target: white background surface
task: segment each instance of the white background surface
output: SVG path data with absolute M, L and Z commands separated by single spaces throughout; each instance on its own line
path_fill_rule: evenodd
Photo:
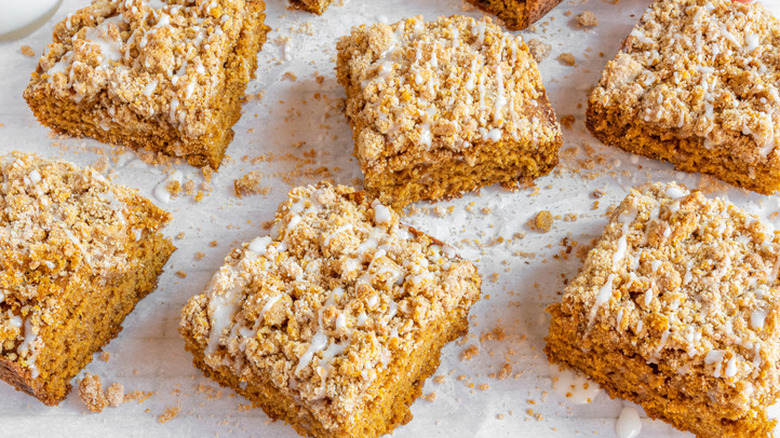
M 274 29 L 260 55 L 257 77 L 247 88 L 250 93 L 264 92 L 264 97 L 246 103 L 226 160 L 212 182 L 213 189 L 199 204 L 186 195 L 166 202 L 154 196 L 154 188 L 176 169 L 200 184 L 200 173 L 187 165 L 147 166 L 133 152 L 87 139 L 56 138 L 36 121 L 21 96 L 43 48 L 48 44 L 54 23 L 88 2 L 81 0 L 66 0 L 54 18 L 32 35 L 18 41 L 0 43 L 0 150 L 31 151 L 89 166 L 104 154 L 115 158 L 108 171 L 115 181 L 135 188 L 175 216 L 165 233 L 172 237 L 184 233 L 159 282 L 159 289 L 141 302 L 125 322 L 122 333 L 108 345 L 109 362 L 96 359 L 85 370 L 101 376 L 105 385 L 120 381 L 127 389 L 155 392 L 145 403 L 129 402 L 98 414 L 88 413 L 74 392 L 58 407 L 48 407 L 0 382 L 0 436 L 177 436 L 224 436 L 295 437 L 292 428 L 280 422 L 272 423 L 260 409 L 243 409 L 249 402 L 203 377 L 193 366 L 177 330 L 180 309 L 188 298 L 200 292 L 231 248 L 264 233 L 259 224 L 270 219 L 291 186 L 316 182 L 319 177 L 287 175 L 294 170 L 328 166 L 336 183 L 360 185 L 361 172 L 352 155 L 351 132 L 342 111 L 343 89 L 336 83 L 334 65 L 336 40 L 354 25 L 383 21 L 390 22 L 421 13 L 427 18 L 461 13 L 477 17 L 483 15 L 460 0 L 345 0 L 343 5 L 332 5 L 322 17 L 286 9 L 283 0 L 269 0 L 267 23 Z M 551 13 L 535 33 L 521 32 L 526 39 L 535 37 L 552 44 L 552 54 L 539 65 L 558 117 L 572 113 L 577 119 L 571 129 L 564 129 L 565 148 L 577 148 L 579 155 L 563 160 L 555 172 L 537 181 L 538 191 L 526 189 L 512 193 L 494 186 L 437 207 L 455 206 L 452 213 L 440 218 L 426 202 L 404 221 L 458 248 L 461 255 L 475 262 L 484 276 L 483 297 L 473 308 L 469 338 L 464 345 L 449 344 L 437 374 L 445 376 L 443 383 L 427 382 L 423 394 L 436 393 L 435 401 L 419 400 L 413 406 L 414 421 L 394 432 L 395 437 L 616 436 L 615 422 L 626 401 L 611 400 L 600 390 L 591 404 L 575 405 L 553 391 L 550 371 L 542 351 L 548 324 L 544 308 L 558 298 L 566 280 L 574 277 L 580 264 L 574 250 L 568 257 L 553 257 L 565 248 L 559 244 L 564 237 L 585 246 L 602 232 L 607 207 L 625 196 L 629 187 L 649 181 L 677 180 L 695 189 L 702 181 L 701 175 L 676 173 L 672 167 L 600 145 L 583 127 L 588 92 L 649 1 L 623 0 L 616 6 L 600 0 L 566 0 Z M 765 219 L 780 209 L 780 199 L 730 189 L 716 192 Z M 263 171 L 271 193 L 237 199 L 232 192 L 233 180 L 253 169 Z M 525 223 L 543 208 L 557 215 L 578 214 L 574 223 L 558 219 L 549 234 L 539 234 L 529 229 Z M 643 416 L 641 437 L 689 436 Z M 572 18 L 586 8 L 596 13 L 600 24 L 590 31 L 577 28 Z M 593 147 L 594 169 L 575 173 L 589 146 Z M 498 325 L 506 332 L 506 339 L 480 341 L 480 335 Z M 156 419 L 170 407 L 180 407 L 180 415 L 163 425 Z M 576 67 L 565 66 L 556 59 L 561 52 L 570 52 L 579 60 Z M 512 377 L 502 380 L 492 378 L 507 363 L 512 364 Z M 459 359 L 469 345 L 477 345 L 480 354 L 470 360 Z M 596 188 L 606 192 L 595 210 L 590 195 Z M 21 55 L 20 46 L 29 44 L 36 52 L 35 59 Z M 276 158 L 253 164 L 245 159 L 268 154 Z M 778 14 L 780 1 L 764 0 Z M 293 72 L 297 80 L 283 80 L 285 72 Z M 317 153 L 311 160 L 303 155 L 311 148 Z M 326 78 L 320 85 L 315 79 L 315 71 Z M 502 244 L 488 245 L 498 237 L 506 239 Z M 206 254 L 201 261 L 194 257 L 198 250 Z M 511 239 L 514 233 L 526 233 L 524 238 Z M 174 275 L 179 270 L 187 273 L 186 279 Z

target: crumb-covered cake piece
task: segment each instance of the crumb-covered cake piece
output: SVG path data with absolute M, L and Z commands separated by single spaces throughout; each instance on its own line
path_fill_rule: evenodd
M 599 383 L 611 397 L 626 398 L 641 405 L 649 416 L 665 420 L 679 429 L 692 432 L 700 437 L 770 437 L 776 421 L 767 417 L 766 408 L 774 403 L 780 391 L 780 292 L 777 287 L 780 264 L 780 235 L 769 225 L 722 199 L 708 199 L 698 191 L 690 192 L 674 183 L 650 185 L 632 192 L 615 210 L 600 240 L 587 256 L 581 271 L 566 289 L 562 301 L 547 308 L 552 317 L 545 350 L 551 362 L 577 369 Z
M 591 132 L 605 143 L 652 158 L 667 160 L 683 171 L 707 173 L 735 185 L 769 195 L 780 189 L 780 153 L 776 150 L 780 121 L 780 97 L 778 79 L 780 72 L 780 23 L 759 2 L 745 3 L 729 0 L 657 0 L 647 10 L 625 41 L 618 55 L 607 64 L 599 83 L 590 96 L 586 123 Z
M 171 217 L 131 189 L 111 183 L 91 168 L 81 169 L 69 163 L 44 159 L 32 154 L 11 153 L 0 157 L 0 170 L 3 180 L 0 190 L 0 378 L 49 405 L 56 404 L 65 398 L 70 389 L 70 380 L 92 360 L 92 356 L 120 332 L 122 322 L 139 300 L 155 289 L 158 276 L 174 248 L 169 239 L 164 238 L 160 231 Z
M 511 31 L 523 30 L 535 22 L 540 19 L 561 2 L 563 0 L 467 0 L 471 3 L 483 10 L 493 14 L 502 19 L 506 27 Z
M 338 44 L 337 76 L 347 93 L 347 115 L 353 130 L 354 152 L 364 173 L 364 185 L 369 195 L 398 208 L 415 201 L 448 198 L 495 183 L 514 184 L 519 180 L 534 178 L 547 174 L 557 163 L 562 136 L 535 62 L 521 38 L 504 32 L 489 19 L 477 20 L 468 17 L 455 16 L 425 23 L 419 16 L 390 25 L 378 24 L 353 28 L 351 35 L 343 37 Z
M 320 15 L 322 15 L 326 8 L 331 4 L 333 0 L 290 0 L 291 4 L 294 8 L 301 9 Z
M 350 188 L 321 183 L 316 186 L 295 188 L 278 210 L 271 236 L 260 237 L 232 251 L 203 293 L 192 298 L 183 309 L 180 330 L 197 367 L 220 384 L 230 387 L 262 407 L 270 417 L 288 422 L 302 435 L 321 437 L 378 437 L 411 420 L 410 406 L 420 394 L 425 379 L 437 369 L 443 345 L 467 333 L 469 308 L 479 298 L 481 281 L 475 266 L 457 256 L 452 248 L 400 223 L 396 212 Z
M 23 95 L 39 121 L 57 131 L 80 137 L 87 136 L 106 142 L 159 152 L 186 159 L 192 165 L 217 169 L 233 136 L 232 127 L 240 117 L 241 103 L 247 82 L 254 76 L 257 55 L 269 29 L 264 23 L 264 2 L 260 0 L 192 0 L 187 2 L 162 0 L 95 0 L 91 5 L 78 11 L 55 26 L 52 43 L 45 52 Z

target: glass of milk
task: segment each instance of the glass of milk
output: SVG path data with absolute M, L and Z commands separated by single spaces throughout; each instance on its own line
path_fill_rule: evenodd
M 6 41 L 20 38 L 31 33 L 45 23 L 56 11 L 63 0 L 1 0 L 3 5 L 3 10 L 0 14 L 0 41 Z

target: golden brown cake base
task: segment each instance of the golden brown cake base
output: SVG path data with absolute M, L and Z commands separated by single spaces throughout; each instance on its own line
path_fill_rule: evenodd
M 603 143 L 651 158 L 667 161 L 682 171 L 707 173 L 734 185 L 765 194 L 775 193 L 780 187 L 780 153 L 776 150 L 780 121 L 780 97 L 775 79 L 780 65 L 771 55 L 780 47 L 780 23 L 757 2 L 747 4 L 728 0 L 705 1 L 657 0 L 648 9 L 626 40 L 617 56 L 607 64 L 599 84 L 590 95 L 585 125 Z
M 259 237 L 232 252 L 203 293 L 192 298 L 183 309 L 180 330 L 197 367 L 219 383 L 232 388 L 263 408 L 271 418 L 285 420 L 303 435 L 325 438 L 378 437 L 411 420 L 410 406 L 421 393 L 423 383 L 438 367 L 442 346 L 468 332 L 468 310 L 478 297 L 481 281 L 474 265 L 458 257 L 450 247 L 399 223 L 398 215 L 377 201 L 369 201 L 362 191 L 321 183 L 316 186 L 295 188 L 278 210 L 271 237 Z
M 440 324 L 425 335 L 426 343 L 419 348 L 419 356 L 392 363 L 388 366 L 389 372 L 383 373 L 377 380 L 381 381 L 369 390 L 368 398 L 375 401 L 367 406 L 368 416 L 363 418 L 351 428 L 333 432 L 326 429 L 311 413 L 278 390 L 261 374 L 254 374 L 247 379 L 250 383 L 244 385 L 229 367 L 210 368 L 204 361 L 203 346 L 190 341 L 192 333 L 182 332 L 186 342 L 185 348 L 193 355 L 193 364 L 207 376 L 222 385 L 232 389 L 257 405 L 272 419 L 286 421 L 302 436 L 337 438 L 368 437 L 377 437 L 391 432 L 398 426 L 406 424 L 413 418 L 409 408 L 421 394 L 425 380 L 433 374 L 439 366 L 441 349 L 448 343 L 468 333 L 468 321 L 466 315 L 457 315 L 445 324 Z
M 391 25 L 379 24 L 357 28 L 338 42 L 337 76 L 347 93 L 347 115 L 353 130 L 354 152 L 364 174 L 364 186 L 369 195 L 397 208 L 419 200 L 437 200 L 457 197 L 466 192 L 497 183 L 508 185 L 546 175 L 557 164 L 562 135 L 534 60 L 521 39 L 504 32 L 487 18 L 480 21 L 459 15 L 428 22 L 417 16 Z
M 4 216 L 15 212 L 16 230 L 46 228 L 49 234 L 45 238 L 16 237 L 14 232 L 0 236 L 3 246 L 0 255 L 6 288 L 0 303 L 0 378 L 49 405 L 57 404 L 68 395 L 72 378 L 91 361 L 93 355 L 119 333 L 122 322 L 140 300 L 156 288 L 157 279 L 174 246 L 158 231 L 171 217 L 147 200 L 126 188 L 112 185 L 93 171 L 84 171 L 66 163 L 43 160 L 39 157 L 14 154 L 3 157 L 6 166 L 15 162 L 19 167 L 3 167 L 4 175 L 12 186 L 4 195 L 7 203 L 3 207 Z M 34 175 L 27 180 L 41 177 L 40 185 L 58 191 L 59 204 L 45 191 L 35 197 L 46 196 L 48 210 L 59 216 L 74 215 L 61 220 L 24 215 L 23 210 L 14 210 L 26 204 L 20 196 L 21 174 Z M 17 246 L 19 238 L 24 239 L 29 248 Z
M 563 0 L 467 0 L 471 3 L 483 10 L 493 14 L 502 19 L 508 29 L 513 31 L 522 30 L 526 28 L 541 18 L 561 2 Z
M 55 28 L 53 49 L 44 55 L 24 94 L 28 104 L 40 122 L 58 132 L 79 137 L 91 137 L 103 142 L 163 153 L 171 156 L 184 158 L 193 166 L 217 169 L 234 134 L 232 127 L 240 118 L 242 100 L 247 82 L 254 77 L 258 52 L 265 41 L 269 29 L 265 24 L 264 2 L 260 0 L 246 0 L 240 12 L 223 9 L 223 13 L 240 15 L 233 26 L 241 26 L 232 39 L 212 40 L 215 35 L 201 35 L 185 26 L 172 28 L 167 34 L 182 32 L 173 38 L 161 36 L 159 41 L 149 41 L 142 47 L 131 46 L 130 40 L 115 43 L 138 56 L 127 67 L 104 60 L 111 54 L 102 54 L 92 63 L 100 63 L 86 74 L 83 81 L 55 77 L 64 68 L 59 65 L 75 56 L 68 40 L 82 27 L 60 23 Z M 101 26 L 95 17 L 114 19 L 119 10 L 107 0 L 100 1 L 78 12 L 68 23 L 81 23 L 103 48 L 113 42 L 111 26 L 105 26 L 109 36 L 101 36 L 95 29 Z M 193 58 L 191 52 L 204 49 L 191 36 L 211 41 L 208 50 Z M 103 84 L 104 76 L 120 83 L 108 85 Z M 161 33 L 145 32 L 143 38 L 150 39 Z M 172 17 L 168 14 L 151 12 L 149 16 Z M 147 26 L 133 21 L 137 33 L 142 33 L 138 26 Z M 178 51 L 191 53 L 186 61 Z M 95 56 L 93 52 L 86 52 L 85 57 Z M 123 79 L 113 79 L 113 75 L 118 75 Z M 213 29 L 212 24 L 201 26 Z M 216 8 L 227 8 L 219 3 Z M 159 70 L 168 68 L 168 74 Z M 70 78 L 75 68 L 71 67 Z
M 780 235 L 757 219 L 722 199 L 709 200 L 699 192 L 690 193 L 676 184 L 654 184 L 633 191 L 615 210 L 600 240 L 587 256 L 582 270 L 566 289 L 562 301 L 548 307 L 551 319 L 545 350 L 550 362 L 576 369 L 601 385 L 611 397 L 625 398 L 641 405 L 650 417 L 663 420 L 703 438 L 772 436 L 776 420 L 769 418 L 765 410 L 780 396 L 778 358 L 780 354 L 780 292 L 776 269 L 780 260 Z

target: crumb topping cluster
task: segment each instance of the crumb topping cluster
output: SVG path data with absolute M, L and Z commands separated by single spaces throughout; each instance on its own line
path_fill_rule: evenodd
M 722 199 L 707 199 L 698 191 L 691 193 L 674 183 L 652 185 L 641 191 L 633 190 L 615 211 L 602 239 L 586 260 L 583 272 L 567 290 L 567 300 L 581 301 L 588 312 L 588 333 L 594 325 L 610 326 L 620 339 L 628 339 L 648 362 L 668 367 L 680 374 L 697 373 L 738 384 L 740 393 L 750 400 L 754 391 L 770 391 L 778 382 L 778 331 L 780 327 L 778 279 L 780 264 L 780 238 L 771 226 Z
M 619 105 L 626 118 L 638 118 L 651 126 L 671 133 L 675 136 L 703 142 L 704 147 L 716 153 L 735 156 L 748 163 L 777 162 L 780 158 L 775 150 L 780 122 L 780 95 L 778 91 L 780 55 L 776 49 L 780 43 L 780 26 L 775 18 L 758 3 L 744 3 L 727 0 L 659 0 L 652 4 L 624 43 L 624 48 L 610 64 L 590 100 L 607 105 Z
M 54 40 L 40 62 L 38 73 L 42 79 L 34 87 L 50 87 L 57 96 L 69 98 L 76 102 L 100 100 L 112 116 L 122 118 L 121 112 L 129 110 L 144 119 L 154 118 L 165 121 L 187 135 L 196 136 L 205 134 L 214 110 L 202 102 L 211 102 L 220 90 L 219 84 L 224 83 L 227 72 L 223 64 L 234 47 L 243 26 L 246 4 L 244 0 L 97 0 L 89 6 L 77 12 L 55 27 Z
M 0 186 L 0 354 L 30 369 L 35 378 L 38 372 L 35 366 L 36 355 L 43 342 L 38 336 L 39 326 L 50 323 L 49 312 L 56 312 L 58 296 L 65 289 L 81 283 L 86 278 L 93 276 L 105 282 L 127 269 L 127 243 L 143 239 L 149 231 L 138 211 L 128 208 L 128 202 L 138 196 L 126 188 L 114 185 L 91 168 L 80 169 L 70 163 L 50 161 L 33 154 L 10 153 L 0 158 L 0 172 L 2 179 Z
M 406 19 L 392 25 L 378 24 L 353 29 L 352 34 L 341 39 L 338 44 L 340 69 L 346 69 L 348 97 L 347 114 L 357 126 L 364 127 L 356 136 L 356 152 L 358 157 L 370 164 L 390 158 L 404 163 L 390 162 L 391 166 L 399 167 L 409 162 L 433 162 L 441 151 L 461 152 L 476 143 L 526 139 L 539 143 L 539 139 L 555 137 L 555 126 L 551 126 L 541 108 L 544 98 L 544 89 L 536 65 L 521 37 L 504 32 L 488 18 L 481 20 L 458 16 L 426 22 L 420 17 Z
M 277 214 L 271 237 L 259 237 L 233 252 L 208 285 L 204 294 L 195 299 L 207 320 L 195 320 L 196 312 L 186 312 L 182 324 L 191 324 L 205 346 L 205 361 L 210 367 L 230 366 L 243 382 L 260 379 L 304 404 L 328 429 L 361 409 L 369 395 L 368 388 L 386 369 L 419 346 L 424 330 L 458 308 L 467 310 L 479 294 L 478 274 L 472 264 L 459 258 L 452 248 L 400 224 L 397 214 L 376 201 L 372 203 L 355 197 L 361 195 L 346 187 L 321 183 L 316 186 L 295 188 Z

